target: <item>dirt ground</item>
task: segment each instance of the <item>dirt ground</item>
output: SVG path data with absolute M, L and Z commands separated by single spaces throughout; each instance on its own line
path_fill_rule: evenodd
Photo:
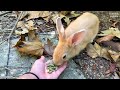
M 0 44 L 1 42 L 0 47 L 0 78 L 15 78 L 20 75 L 29 70 L 31 66 L 34 62 L 36 58 L 32 57 L 27 57 L 23 58 L 19 53 L 16 54 L 15 50 L 12 49 L 12 45 L 10 49 L 11 50 L 9 54 L 10 54 L 10 57 L 8 59 L 7 55 L 8 57 L 7 51 L 8 53 L 7 42 L 6 40 L 4 43 L 3 42 L 9 35 L 11 31 L 11 30 L 14 26 L 17 18 L 14 15 L 15 12 L 4 11 L 0 11 Z M 105 73 L 110 67 L 110 61 L 107 60 L 103 58 L 99 57 L 93 59 L 87 55 L 86 50 L 85 48 L 78 56 L 77 56 L 73 58 L 70 62 L 72 61 L 72 65 L 74 61 L 75 68 L 74 66 L 74 70 L 78 70 L 73 72 L 82 72 L 83 76 L 87 79 L 113 79 L 117 77 L 113 74 L 106 75 Z M 104 30 L 109 28 L 110 26 L 109 19 L 111 19 L 119 21 L 120 19 L 120 12 L 118 11 L 89 11 L 93 13 L 94 13 L 99 17 L 100 21 L 100 30 Z M 44 30 L 48 30 L 48 27 L 46 27 L 46 23 L 49 26 L 54 28 L 49 29 L 49 31 L 53 31 L 56 30 L 55 26 L 47 23 L 43 20 L 36 20 L 36 23 L 40 24 L 40 28 Z M 67 72 L 72 73 L 69 69 L 65 71 L 63 72 L 65 73 L 61 74 L 60 79 L 64 79 L 65 76 L 67 79 L 75 79 L 77 78 L 79 74 L 76 74 L 76 76 L 71 76 L 68 78 L 67 78 L 67 74 L 64 74 Z M 15 41 L 18 37 L 13 33 L 11 40 L 11 41 L 15 42 Z M 54 40 L 52 41 L 57 43 L 57 41 L 56 39 L 52 39 Z M 86 12 L 84 11 L 77 11 L 80 13 Z M 2 15 L 2 14 L 6 12 L 10 12 L 9 13 Z M 45 40 L 46 36 L 43 36 L 43 40 Z M 23 60 L 24 61 L 17 60 L 18 58 Z M 81 77 L 77 79 L 84 79 Z M 48 58 L 52 58 L 50 57 L 48 56 Z M 26 61 L 24 59 L 25 59 L 27 59 Z M 16 72 L 15 74 L 13 73 Z M 20 66 L 21 68 L 19 68 Z M 119 28 L 120 30 L 120 27 Z M 3 53 L 5 54 L 2 54 Z M 16 60 L 18 61 L 15 61 Z M 22 64 L 22 67 L 21 66 Z

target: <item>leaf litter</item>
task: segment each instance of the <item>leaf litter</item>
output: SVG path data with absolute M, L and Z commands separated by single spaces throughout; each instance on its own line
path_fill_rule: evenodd
M 94 44 L 89 44 L 87 48 L 87 53 L 91 58 L 102 57 L 108 60 L 111 60 L 109 61 L 113 64 L 110 64 L 110 68 L 107 72 L 106 70 L 106 73 L 110 73 L 117 72 L 116 70 L 116 66 L 118 68 L 120 68 L 120 62 L 119 64 L 120 60 L 120 44 L 119 42 L 115 42 L 114 39 L 115 38 L 120 39 L 120 30 L 117 28 L 116 27 L 117 22 L 113 22 L 115 23 L 111 25 L 113 26 L 108 29 L 100 32 L 100 34 L 96 35 L 99 37 Z
M 17 28 L 21 28 L 21 31 L 17 31 L 16 29 L 15 33 L 18 35 L 20 35 L 20 39 L 19 40 L 15 46 L 19 52 L 27 54 L 35 55 L 36 56 L 40 56 L 44 54 L 50 55 L 52 56 L 55 46 L 53 44 L 50 40 L 51 39 L 47 39 L 47 44 L 42 43 L 38 38 L 38 36 L 36 36 L 35 32 L 37 29 L 34 24 L 33 19 L 37 19 L 41 18 L 47 22 L 48 23 L 51 19 L 54 24 L 55 24 L 56 18 L 59 16 L 67 25 L 68 26 L 72 20 L 72 18 L 77 18 L 80 14 L 75 13 L 75 11 L 61 11 L 53 13 L 50 11 L 26 11 L 26 12 L 21 19 L 21 20 L 25 19 L 25 21 L 19 21 L 17 27 Z M 101 31 L 101 33 L 97 35 L 99 36 L 97 37 L 101 37 L 97 39 L 95 44 L 89 44 L 87 48 L 87 53 L 90 57 L 94 58 L 98 57 L 102 57 L 113 62 L 118 63 L 116 64 L 119 68 L 120 66 L 120 52 L 118 51 L 116 51 L 116 50 L 120 50 L 119 49 L 120 44 L 112 41 L 116 36 L 119 40 L 120 38 L 120 33 L 119 29 L 114 26 L 116 26 L 117 22 L 113 22 L 115 23 L 111 25 L 115 27 L 111 27 L 110 28 L 104 31 Z M 26 33 L 28 37 L 28 41 L 25 40 L 25 39 Z M 115 70 L 110 70 L 110 72 L 114 71 Z M 107 48 L 103 46 L 108 46 Z M 116 47 L 118 47 L 118 48 L 115 49 L 114 48 Z M 111 68 L 113 67 L 111 64 Z M 102 47 L 101 45 L 102 44 Z

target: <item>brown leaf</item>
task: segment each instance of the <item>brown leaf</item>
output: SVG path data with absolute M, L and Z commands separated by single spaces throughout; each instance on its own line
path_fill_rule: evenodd
M 21 47 L 23 44 L 22 40 L 23 41 L 25 41 L 25 35 L 23 34 L 22 33 L 19 40 L 14 47 Z
M 39 14 L 43 12 L 44 11 L 39 12 L 41 11 L 28 11 L 28 15 L 29 14 L 27 21 L 28 20 L 36 18 L 39 18 Z
M 44 11 L 42 15 L 39 16 L 41 17 L 46 21 L 48 22 L 51 17 L 51 12 L 47 11 Z
M 70 14 L 69 18 L 77 17 L 76 18 L 81 15 L 74 12 L 76 11 L 71 11 L 71 16 Z
M 55 24 L 56 22 L 57 17 L 59 17 L 64 20 L 67 24 L 68 26 L 70 23 L 70 19 L 66 16 L 60 13 L 56 14 L 53 14 L 51 19 L 52 19 Z
M 118 52 L 120 51 L 120 43 L 115 42 L 111 41 L 103 41 L 102 44 L 103 46 L 108 47 L 108 48 Z
M 100 45 L 95 42 L 94 46 L 96 51 L 98 54 L 99 56 L 101 53 L 101 49 Z
M 113 39 L 114 37 L 114 35 L 110 35 L 112 34 L 105 36 L 100 38 L 95 41 L 98 43 L 100 43 L 104 41 L 109 41 Z
M 22 27 L 24 28 L 25 26 L 23 21 L 19 21 L 17 24 L 17 28 Z
M 47 40 L 47 44 L 44 45 L 44 53 L 52 56 L 55 48 L 56 47 L 52 45 L 54 44 L 48 39 Z
M 31 20 L 28 21 L 24 24 L 27 29 L 30 30 L 34 30 L 38 28 L 34 27 L 34 22 Z
M 120 30 L 118 28 L 114 28 L 112 27 L 107 30 L 101 31 L 100 35 L 99 33 L 98 36 L 103 36 L 110 35 L 117 36 L 115 37 L 120 38 Z
M 70 13 L 70 11 L 61 11 L 60 13 L 64 15 L 66 15 Z
M 51 19 L 56 25 L 56 20 L 59 16 L 59 14 L 53 14 Z
M 112 59 L 109 52 L 108 53 L 108 49 L 104 48 L 102 48 L 100 57 L 102 57 L 108 60 L 112 60 Z
M 19 21 L 17 25 L 17 28 L 21 28 L 23 30 L 21 31 L 15 30 L 15 34 L 19 35 L 23 34 L 28 33 L 28 30 L 25 25 L 23 21 Z
M 18 51 L 22 53 L 29 54 L 37 56 L 41 56 L 43 53 L 44 48 L 43 50 L 44 45 L 40 42 L 24 42 L 23 40 L 23 47 L 17 47 Z
M 96 51 L 96 50 L 92 44 L 89 44 L 87 48 L 87 53 L 90 57 L 95 58 L 99 56 L 99 55 Z
M 39 42 L 40 41 L 35 32 L 35 30 L 30 30 L 28 33 L 28 40 L 31 41 L 38 41 Z
M 120 58 L 116 64 L 118 68 L 119 67 L 120 69 Z
M 112 58 L 116 63 L 119 57 L 120 57 L 120 53 L 110 50 L 107 51 L 110 53 L 110 54 Z
M 60 14 L 61 20 L 63 17 L 63 19 L 67 24 L 68 26 L 70 24 L 70 20 L 69 17 L 68 17 L 64 15 Z
M 48 22 L 50 18 L 51 12 L 47 11 L 29 11 L 28 13 L 29 15 L 27 20 L 33 19 L 41 17 Z
M 30 30 L 36 30 L 38 28 L 34 27 L 34 22 L 31 20 L 30 20 L 26 22 L 20 21 L 18 22 L 17 27 L 18 29 L 20 27 L 22 30 L 21 31 L 15 30 L 15 34 L 19 35 L 28 33 Z
M 87 53 L 90 57 L 95 58 L 99 56 L 99 57 L 103 57 L 108 60 L 112 60 L 112 59 L 109 52 L 108 53 L 108 49 L 100 47 L 96 42 L 94 45 L 90 44 L 87 48 Z
M 44 48 L 44 44 L 40 42 L 39 38 L 35 35 L 35 31 L 34 30 L 30 30 L 32 31 L 29 31 L 28 36 L 29 34 L 28 38 L 30 38 L 28 40 L 30 41 L 25 41 L 25 35 L 23 34 L 21 34 L 21 37 L 17 43 L 14 47 L 16 47 L 19 52 L 21 53 L 28 54 L 32 55 L 39 56 L 43 55 Z
M 41 11 L 42 13 L 41 12 L 39 16 L 43 18 L 45 18 L 51 15 L 51 12 L 49 11 Z
M 28 12 L 30 11 L 24 11 L 24 12 L 21 17 L 20 20 L 24 19 L 27 15 L 28 17 Z

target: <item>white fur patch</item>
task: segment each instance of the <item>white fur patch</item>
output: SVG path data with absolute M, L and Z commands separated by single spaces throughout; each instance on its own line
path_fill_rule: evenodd
M 86 29 L 82 29 L 78 32 L 86 31 Z
M 86 29 L 81 29 L 80 31 L 76 32 L 76 33 L 84 31 L 86 32 Z

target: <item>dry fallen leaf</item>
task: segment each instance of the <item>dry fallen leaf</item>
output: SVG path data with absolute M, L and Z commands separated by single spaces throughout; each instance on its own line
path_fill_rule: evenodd
M 22 27 L 24 28 L 25 26 L 23 21 L 19 21 L 17 24 L 17 28 Z
M 117 37 L 120 38 L 120 30 L 118 28 L 114 28 L 110 27 L 112 28 L 107 29 L 109 30 L 102 31 L 100 32 L 102 33 L 97 35 L 100 36 L 112 35 Z
M 23 43 L 22 41 L 25 41 L 25 34 L 21 34 L 19 41 L 18 41 L 14 47 L 22 47 Z
M 36 36 L 34 31 L 29 31 L 28 35 L 29 37 L 28 36 L 29 40 L 30 41 L 25 41 L 25 36 L 26 35 L 22 34 L 21 37 L 17 43 L 14 47 L 16 47 L 18 51 L 22 53 L 27 54 L 38 56 L 44 55 L 43 54 L 44 48 L 44 44 L 40 42 L 40 41 L 37 36 Z
M 69 18 L 77 17 L 81 15 L 74 12 L 76 11 L 71 11 L 71 16 L 70 14 Z
M 42 15 L 39 16 L 41 17 L 46 21 L 48 22 L 51 17 L 51 12 L 49 11 L 44 11 Z
M 60 11 L 61 14 L 66 15 L 70 13 L 70 11 Z
M 53 14 L 51 18 L 54 23 L 56 24 L 56 20 L 59 16 L 59 14 Z
M 41 17 L 42 18 L 48 22 L 50 18 L 51 12 L 49 11 L 29 11 L 28 13 L 29 15 L 27 20 L 33 19 Z
M 28 17 L 28 11 L 24 11 L 24 12 L 21 17 L 20 20 L 24 19 L 27 15 Z
M 44 12 L 42 11 L 43 12 L 37 11 L 28 11 L 28 15 L 29 15 L 27 20 L 38 18 L 39 18 L 40 13 Z
M 66 24 L 67 22 L 67 27 L 70 23 L 71 22 L 71 18 L 77 17 L 81 14 L 76 14 L 75 11 L 61 11 L 58 13 L 52 14 L 52 18 L 51 18 L 55 24 L 56 22 L 56 18 L 59 17 L 65 21 Z
M 68 26 L 70 23 L 70 19 L 66 16 L 62 14 L 60 14 L 61 20 L 63 17 L 63 19 L 67 24 Z
M 108 48 L 118 52 L 120 51 L 120 43 L 111 41 L 104 41 L 101 43 L 104 47 L 108 47 Z
M 31 20 L 30 20 L 26 22 L 20 21 L 18 22 L 17 27 L 17 28 L 21 28 L 22 30 L 21 31 L 15 30 L 15 34 L 19 35 L 28 33 L 30 30 L 36 30 L 37 28 L 38 27 L 34 27 L 34 22 Z
M 102 48 L 100 57 L 102 57 L 106 59 L 111 61 L 112 59 L 112 58 L 109 52 L 108 53 L 108 49 L 104 48 Z
M 44 53 L 52 56 L 54 51 L 55 47 L 52 42 L 48 39 L 47 40 L 47 44 L 44 45 Z
M 31 20 L 30 20 L 25 23 L 25 27 L 30 30 L 34 30 L 38 28 L 34 27 L 34 22 Z
M 107 51 L 111 54 L 110 55 L 115 62 L 117 62 L 118 58 L 119 60 L 120 54 L 119 52 L 111 51 L 113 50 L 109 50 Z
M 95 58 L 99 56 L 99 57 L 103 57 L 108 60 L 116 62 L 118 62 L 120 58 L 120 52 L 116 52 L 111 50 L 107 48 L 100 47 L 96 42 L 94 45 L 90 44 L 87 48 L 87 53 L 90 57 Z
M 99 56 L 99 55 L 96 51 L 95 47 L 91 44 L 89 44 L 87 48 L 87 53 L 90 57 L 95 58 Z
M 22 31 L 15 30 L 15 34 L 18 35 L 25 34 L 29 32 L 27 28 L 23 28 Z
M 57 17 L 59 17 L 64 20 L 67 24 L 68 26 L 70 23 L 70 19 L 66 16 L 63 14 L 61 14 L 65 12 L 60 13 L 62 12 L 54 14 L 53 14 L 51 19 L 52 19 L 55 24 L 56 22 Z
M 102 37 L 96 40 L 97 44 L 98 43 L 105 41 L 109 41 L 113 39 L 114 37 L 114 35 L 109 35 Z
M 94 46 L 95 49 L 98 55 L 102 54 L 101 53 L 101 48 L 99 44 L 95 43 Z
M 35 30 L 30 30 L 28 34 L 28 39 L 31 43 L 31 41 L 36 41 L 41 42 L 37 36 L 35 32 Z
M 41 56 L 43 53 L 44 48 L 43 50 L 44 45 L 40 42 L 32 41 L 34 42 L 28 42 L 22 41 L 23 43 L 23 47 L 17 47 L 18 51 L 22 53 L 33 55 L 37 56 Z
M 116 64 L 118 68 L 119 67 L 120 68 L 120 57 Z

